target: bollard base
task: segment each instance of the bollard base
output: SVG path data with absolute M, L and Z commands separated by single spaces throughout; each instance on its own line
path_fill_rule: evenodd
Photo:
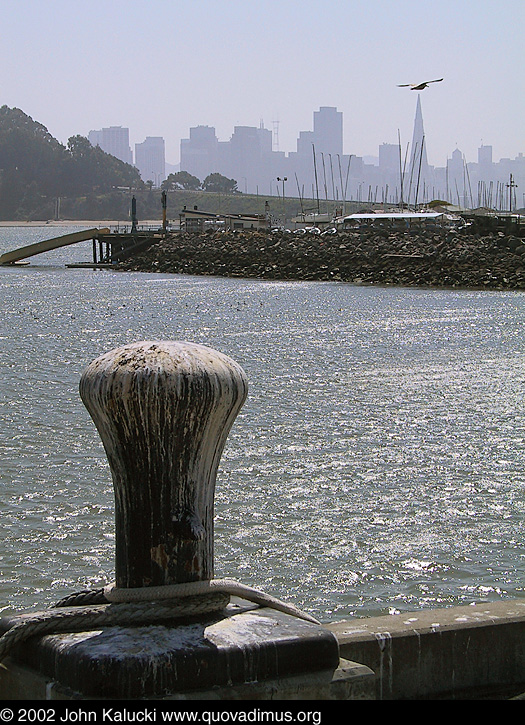
M 263 700 L 376 700 L 376 685 L 374 672 L 367 666 L 341 659 L 336 671 L 325 671 L 310 673 L 268 681 L 257 682 L 194 693 L 194 692 L 175 694 L 162 699 L 169 700 L 222 700 L 226 701 Z
M 242 701 L 305 700 L 331 701 L 376 700 L 376 678 L 374 672 L 367 666 L 341 659 L 335 671 L 330 670 L 279 678 L 266 681 L 245 683 L 234 686 L 211 688 L 207 690 L 183 692 L 140 698 L 145 701 Z M 25 666 L 19 665 L 8 658 L 0 668 L 0 699 L 9 701 L 24 700 L 46 701 L 81 700 L 107 700 L 112 698 L 87 697 Z
M 223 611 L 211 618 L 137 627 L 109 627 L 103 630 L 51 635 L 29 640 L 18 648 L 0 670 L 0 698 L 17 699 L 18 681 L 24 681 L 25 700 L 29 688 L 35 691 L 35 699 L 335 699 L 373 699 L 375 676 L 368 667 L 340 660 L 338 640 L 328 629 L 281 612 L 234 599 Z

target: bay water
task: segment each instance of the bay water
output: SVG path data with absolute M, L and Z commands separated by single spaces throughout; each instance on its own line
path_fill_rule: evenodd
M 231 356 L 245 369 L 249 382 L 249 396 L 231 431 L 219 469 L 215 501 L 215 574 L 231 577 L 298 605 L 323 621 L 524 597 L 525 573 L 524 292 L 515 292 L 362 287 L 344 283 L 252 280 L 68 268 L 66 264 L 91 260 L 91 243 L 87 242 L 33 257 L 28 266 L 0 267 L 0 425 L 0 519 L 0 611 L 17 611 L 46 607 L 71 592 L 98 587 L 112 580 L 114 563 L 114 508 L 111 476 L 99 436 L 78 395 L 79 376 L 93 358 L 116 347 L 140 340 L 183 340 L 204 344 Z M 0 253 L 82 227 L 0 227 Z

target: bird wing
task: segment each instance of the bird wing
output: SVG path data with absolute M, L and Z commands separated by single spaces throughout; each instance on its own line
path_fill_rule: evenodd
M 413 89 L 422 89 L 426 87 L 428 83 L 439 82 L 444 80 L 442 77 L 441 79 L 437 79 L 420 83 L 406 84 L 399 84 L 398 87 L 409 87 Z

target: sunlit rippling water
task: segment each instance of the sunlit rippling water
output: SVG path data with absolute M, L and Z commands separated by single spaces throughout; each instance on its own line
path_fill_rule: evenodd
M 216 492 L 215 575 L 232 577 L 291 601 L 325 621 L 523 596 L 525 564 L 524 489 L 524 293 L 515 292 L 444 291 L 353 286 L 345 283 L 277 282 L 68 269 L 66 263 L 91 259 L 90 242 L 31 258 L 31 266 L 0 268 L 2 316 L 0 321 L 1 397 L 1 609 L 16 610 L 46 606 L 67 594 L 112 580 L 114 563 L 114 513 L 111 477 L 100 439 L 77 393 L 81 372 L 92 359 L 116 346 L 145 339 L 185 340 L 208 345 L 234 358 L 247 372 L 250 396 L 233 426 L 220 466 Z M 0 228 L 0 252 L 74 229 L 38 228 Z

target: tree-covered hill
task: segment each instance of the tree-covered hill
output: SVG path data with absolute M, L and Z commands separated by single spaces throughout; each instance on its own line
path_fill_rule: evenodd
M 58 142 L 43 125 L 35 121 L 19 109 L 5 106 L 0 107 L 0 219 L 11 220 L 34 218 L 39 219 L 53 218 L 57 197 L 75 197 L 94 194 L 107 194 L 117 187 L 140 189 L 144 186 L 137 169 L 91 145 L 87 138 L 78 135 L 70 138 L 66 147 Z

